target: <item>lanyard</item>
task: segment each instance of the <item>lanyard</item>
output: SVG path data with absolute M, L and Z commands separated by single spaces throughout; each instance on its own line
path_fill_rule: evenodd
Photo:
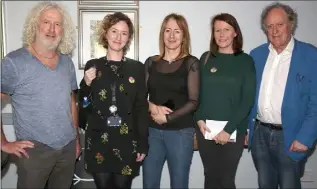
M 112 98 L 112 104 L 109 108 L 109 111 L 112 113 L 110 114 L 116 115 L 117 108 L 116 103 L 116 82 L 115 82 L 111 84 Z
M 120 69 L 121 69 L 123 65 L 123 61 L 127 60 L 125 58 L 125 57 L 122 58 L 120 63 L 119 66 L 113 65 L 109 65 L 109 63 L 107 57 L 105 57 L 105 66 L 109 67 L 113 73 L 117 76 L 121 78 L 123 78 L 122 74 L 121 76 L 120 73 Z M 109 110 L 115 117 L 118 107 L 117 109 L 116 102 L 116 82 L 114 82 L 111 84 L 112 98 L 112 104 L 109 108 Z
M 116 82 L 115 82 L 111 84 L 112 98 L 112 105 L 116 105 Z

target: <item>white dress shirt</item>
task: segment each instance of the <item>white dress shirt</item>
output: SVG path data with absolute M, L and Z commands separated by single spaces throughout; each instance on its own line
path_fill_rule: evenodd
M 279 55 L 270 43 L 269 48 L 270 52 L 266 62 L 264 70 L 262 75 L 262 79 L 259 93 L 258 110 L 258 114 L 257 118 L 262 122 L 267 123 L 278 124 L 282 124 L 281 117 L 281 111 L 284 94 L 286 84 L 293 50 L 294 46 L 294 41 L 293 36 L 286 47 Z

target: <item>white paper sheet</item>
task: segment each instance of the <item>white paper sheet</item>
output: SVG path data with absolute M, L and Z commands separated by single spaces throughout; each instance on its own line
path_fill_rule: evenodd
M 206 120 L 206 126 L 208 127 L 211 132 L 206 132 L 205 135 L 205 139 L 208 140 L 213 140 L 214 137 L 223 130 L 228 121 L 222 121 L 210 120 Z M 236 142 L 236 130 L 231 134 L 229 142 Z

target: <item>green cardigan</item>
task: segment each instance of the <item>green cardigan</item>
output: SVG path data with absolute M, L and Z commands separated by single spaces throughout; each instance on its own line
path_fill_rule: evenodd
M 195 114 L 196 121 L 202 120 L 205 121 L 206 119 L 211 120 L 228 121 L 228 122 L 224 129 L 227 133 L 232 134 L 237 128 L 237 134 L 245 133 L 247 129 L 247 117 L 254 103 L 256 84 L 255 68 L 254 66 L 253 59 L 248 55 L 244 53 L 236 54 L 224 54 L 218 53 L 214 56 L 210 55 L 205 65 L 204 62 L 207 52 L 205 52 L 201 57 L 200 61 L 201 63 L 201 78 L 200 101 L 200 105 Z

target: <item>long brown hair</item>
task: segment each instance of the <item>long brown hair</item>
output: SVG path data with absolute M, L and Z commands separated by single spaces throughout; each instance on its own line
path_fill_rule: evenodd
M 233 50 L 234 54 L 240 54 L 238 53 L 242 52 L 243 42 L 243 38 L 242 33 L 240 29 L 239 25 L 235 17 L 230 14 L 226 13 L 222 13 L 213 17 L 211 24 L 212 31 L 211 31 L 210 50 L 211 53 L 214 57 L 218 50 L 219 46 L 217 44 L 215 40 L 214 33 L 214 25 L 216 21 L 223 21 L 233 27 L 237 35 L 233 40 Z
M 160 33 L 159 38 L 159 52 L 160 52 L 159 56 L 157 56 L 156 55 L 155 60 L 158 60 L 164 57 L 165 53 L 165 49 L 164 36 L 165 28 L 167 24 L 167 23 L 170 19 L 174 19 L 182 32 L 183 32 L 183 40 L 181 46 L 181 50 L 179 54 L 176 59 L 176 60 L 180 58 L 189 54 L 190 54 L 190 36 L 187 22 L 184 16 L 175 13 L 171 13 L 165 17 L 161 25 Z

